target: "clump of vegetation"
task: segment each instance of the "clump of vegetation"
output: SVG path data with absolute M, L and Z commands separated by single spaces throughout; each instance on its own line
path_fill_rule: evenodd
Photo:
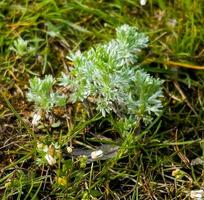
M 45 76 L 44 80 L 42 80 L 39 78 L 35 77 L 29 81 L 30 85 L 29 91 L 28 91 L 27 95 L 28 101 L 33 102 L 34 102 L 37 110 L 49 111 L 51 111 L 49 110 L 55 106 L 64 106 L 66 103 L 66 97 L 63 95 L 61 95 L 53 91 L 53 88 L 55 80 L 51 75 L 46 75 L 48 76 Z
M 23 39 L 23 38 L 20 37 L 18 38 L 13 42 L 13 46 L 10 47 L 10 51 L 11 50 L 17 54 L 17 55 L 21 57 L 27 55 L 34 55 L 36 52 L 36 50 L 34 46 L 30 45 L 28 41 Z
M 162 108 L 161 98 L 162 96 L 162 81 L 151 76 L 139 68 L 138 61 L 138 54 L 141 50 L 143 48 L 147 47 L 148 39 L 143 33 L 139 33 L 137 29 L 128 25 L 123 25 L 116 29 L 116 38 L 105 44 L 99 44 L 84 53 L 78 53 L 74 54 L 69 58 L 74 62 L 74 67 L 69 74 L 63 74 L 60 80 L 60 86 L 68 87 L 71 92 L 69 99 L 72 103 L 85 101 L 89 100 L 104 117 L 112 112 L 113 112 L 119 117 L 129 121 L 131 124 L 143 120 L 146 124 L 152 121 L 152 115 L 160 115 Z M 64 105 L 65 101 L 65 97 L 54 93 L 51 90 L 54 80 L 51 76 L 47 76 L 43 81 L 35 78 L 30 81 L 30 91 L 28 94 L 28 99 L 35 102 L 36 105 L 44 109 L 49 109 L 56 105 Z
M 137 29 L 128 25 L 123 25 L 116 29 L 116 38 L 105 44 L 99 44 L 82 54 L 78 53 L 70 57 L 74 64 L 74 68 L 69 75 L 63 74 L 63 78 L 61 80 L 61 85 L 69 87 L 72 93 L 70 98 L 71 102 L 82 101 L 89 99 L 96 105 L 96 109 L 100 111 L 103 116 L 113 111 L 116 114 L 122 118 L 127 118 L 131 121 L 137 121 L 141 119 L 147 123 L 152 120 L 151 114 L 159 115 L 162 107 L 161 101 L 162 93 L 162 81 L 154 78 L 142 70 L 138 68 L 137 61 L 138 63 L 138 54 L 141 50 L 143 48 L 147 47 L 148 39 L 143 33 L 139 33 Z

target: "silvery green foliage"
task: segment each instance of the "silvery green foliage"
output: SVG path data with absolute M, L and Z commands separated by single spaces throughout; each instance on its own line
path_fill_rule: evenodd
M 67 99 L 64 95 L 60 95 L 54 92 L 53 91 L 52 89 L 55 82 L 54 78 L 50 75 L 48 75 L 42 80 L 39 78 L 35 77 L 29 81 L 30 85 L 29 92 L 28 90 L 27 96 L 28 100 L 35 103 L 35 104 L 38 109 L 42 109 L 46 111 L 49 111 L 52 107 L 57 106 L 64 106 L 66 103 L 66 99 Z
M 70 87 L 71 95 L 70 99 L 73 103 L 77 101 L 83 101 L 91 98 L 96 107 L 102 114 L 104 116 L 108 113 L 113 112 L 123 118 L 127 118 L 132 121 L 141 120 L 141 119 L 146 122 L 150 122 L 152 118 L 151 115 L 159 115 L 162 107 L 161 101 L 162 93 L 162 81 L 154 78 L 142 70 L 139 70 L 137 66 L 138 54 L 141 50 L 143 48 L 147 47 L 148 39 L 143 33 L 138 33 L 137 29 L 128 25 L 124 25 L 116 29 L 116 38 L 105 44 L 100 44 L 81 54 L 79 52 L 70 57 L 74 63 L 74 67 L 69 75 L 62 74 L 61 85 Z
M 13 51 L 18 55 L 21 56 L 27 55 L 25 54 L 34 54 L 36 50 L 33 46 L 30 45 L 28 41 L 23 39 L 21 37 L 17 38 L 13 43 L 13 46 L 9 49 Z

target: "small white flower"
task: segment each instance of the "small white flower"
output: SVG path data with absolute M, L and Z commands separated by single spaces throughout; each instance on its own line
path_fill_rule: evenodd
M 147 0 L 140 0 L 140 4 L 141 6 L 145 6 L 147 2 Z
M 177 24 L 178 23 L 176 19 L 169 19 L 167 23 L 168 26 L 172 28 L 174 28 Z
M 47 145 L 44 145 L 42 150 L 45 152 L 48 152 L 48 148 L 49 149 Z
M 45 157 L 49 165 L 54 166 L 52 165 L 56 164 L 56 159 L 51 156 L 52 155 L 46 154 L 46 156 Z
M 76 56 L 81 56 L 81 51 L 79 50 L 77 51 L 76 52 Z
M 39 142 L 37 142 L 37 148 L 38 150 L 42 150 L 44 146 L 43 143 Z
M 103 151 L 101 150 L 96 150 L 98 151 L 93 151 L 91 154 L 91 158 L 94 159 L 94 160 L 103 156 Z
M 67 148 L 67 152 L 69 153 L 73 153 L 71 152 L 73 151 L 71 147 L 68 146 Z
M 37 113 L 35 113 L 33 117 L 32 124 L 33 125 L 35 126 L 38 125 L 39 121 L 40 123 L 41 116 L 39 112 Z
M 204 191 L 202 190 L 192 190 L 190 193 L 190 197 L 193 199 L 198 200 L 202 200 L 203 198 L 201 197 L 204 197 Z

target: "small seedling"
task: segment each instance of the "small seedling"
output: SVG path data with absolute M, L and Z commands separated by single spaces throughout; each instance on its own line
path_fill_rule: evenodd
M 37 109 L 38 110 L 50 111 L 54 106 L 64 106 L 66 103 L 66 96 L 58 94 L 59 93 L 53 92 L 53 87 L 55 82 L 54 78 L 50 75 L 47 75 L 43 80 L 39 79 L 40 78 L 35 77 L 29 81 L 30 85 L 29 92 L 28 90 L 27 96 L 28 100 L 32 102 L 33 101 L 34 102 Z
M 31 45 L 30 45 L 28 41 L 23 39 L 23 38 L 20 37 L 18 38 L 13 42 L 13 46 L 9 48 L 11 49 L 10 50 L 14 51 L 17 55 L 22 57 L 22 56 L 34 54 L 36 51 L 35 47 Z
M 65 95 L 61 95 L 53 91 L 53 87 L 55 82 L 54 78 L 50 75 L 48 75 L 42 80 L 36 77 L 35 77 L 29 81 L 30 85 L 29 92 L 28 90 L 27 97 L 28 101 L 36 103 L 35 104 L 36 111 L 33 117 L 32 124 L 33 126 L 37 126 L 39 123 L 42 117 L 42 113 L 44 113 L 48 114 L 51 109 L 56 106 L 65 106 L 66 104 L 67 98 Z

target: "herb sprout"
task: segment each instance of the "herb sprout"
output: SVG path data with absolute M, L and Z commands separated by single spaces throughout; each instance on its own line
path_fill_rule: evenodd
M 23 39 L 23 38 L 20 37 L 18 38 L 13 42 L 13 46 L 9 48 L 11 49 L 10 50 L 14 51 L 17 55 L 21 56 L 21 57 L 26 55 L 27 53 L 27 55 L 31 54 L 29 55 L 34 55 L 36 51 L 36 48 L 34 46 L 30 45 L 28 41 Z
M 29 81 L 30 85 L 29 91 L 28 91 L 27 95 L 28 101 L 34 102 L 37 109 L 38 110 L 43 110 L 47 112 L 52 108 L 55 106 L 64 106 L 66 103 L 66 99 L 67 99 L 65 95 L 61 95 L 53 91 L 53 87 L 55 82 L 54 78 L 50 75 L 48 75 L 42 80 L 39 78 L 35 77 Z

